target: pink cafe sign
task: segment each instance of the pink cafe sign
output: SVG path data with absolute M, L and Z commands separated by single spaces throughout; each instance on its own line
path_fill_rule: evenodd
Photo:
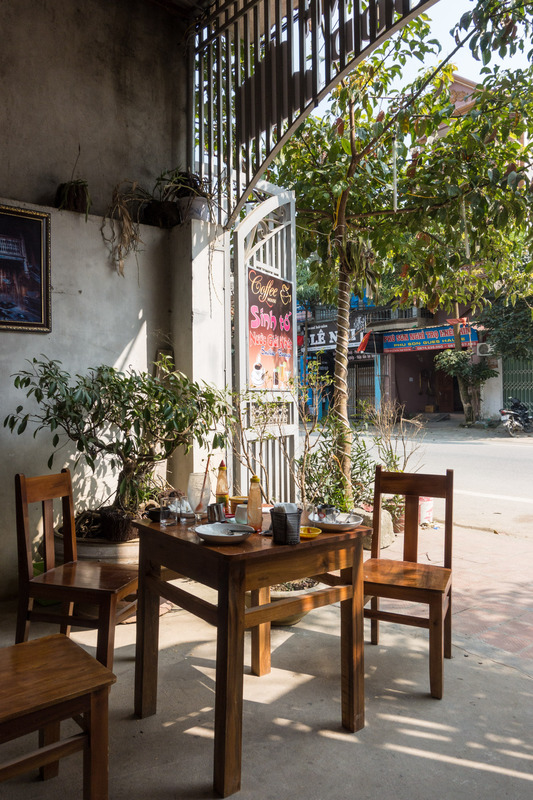
M 291 282 L 271 276 L 250 267 L 248 274 L 248 318 L 249 340 L 249 384 L 251 388 L 271 390 L 286 390 L 287 383 L 294 375 L 293 342 L 294 338 L 293 313 L 293 286 Z
M 392 333 L 383 333 L 383 353 L 398 352 L 410 352 L 424 350 L 431 350 L 450 349 L 455 347 L 453 325 L 430 328 L 417 329 Z M 478 332 L 468 325 L 462 325 L 460 329 L 462 347 L 473 347 L 478 341 Z

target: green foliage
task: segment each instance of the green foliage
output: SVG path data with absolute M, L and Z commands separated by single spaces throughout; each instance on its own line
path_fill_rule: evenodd
M 498 355 L 523 360 L 533 359 L 533 325 L 532 310 L 533 298 L 518 300 L 515 304 L 507 303 L 505 299 L 500 298 L 485 307 L 478 320 L 486 329 L 488 336 L 488 340 Z
M 498 371 L 488 366 L 485 359 L 474 363 L 471 353 L 466 350 L 460 350 L 449 349 L 440 351 L 435 357 L 435 363 L 436 367 L 451 376 L 463 380 L 468 386 L 475 387 L 481 387 L 485 381 L 498 375 Z
M 403 66 L 412 58 L 423 61 L 427 54 L 438 52 L 438 44 L 431 40 L 424 15 L 376 51 L 349 75 L 334 93 L 329 113 L 320 118 L 310 116 L 288 143 L 272 170 L 271 180 L 294 189 L 297 200 L 298 226 L 298 251 L 303 258 L 315 255 L 309 269 L 325 300 L 334 303 L 348 242 L 363 242 L 372 254 L 371 267 L 383 302 L 451 309 L 457 301 L 481 308 L 488 287 L 512 300 L 532 294 L 531 268 L 523 270 L 515 257 L 518 231 L 527 253 L 533 232 L 530 208 L 533 201 L 533 185 L 528 175 L 533 162 L 533 68 L 511 71 L 489 68 L 490 52 L 512 53 L 530 43 L 533 6 L 514 1 L 479 0 L 472 13 L 464 15 L 457 29 L 457 40 L 485 62 L 483 84 L 476 88 L 471 107 L 457 116 L 452 89 L 453 67 L 448 61 L 437 72 L 424 71 L 408 86 L 400 81 Z M 397 210 L 393 203 L 393 142 L 396 150 Z M 362 272 L 346 270 L 354 279 L 351 289 L 360 289 Z
M 352 502 L 347 502 L 346 479 L 335 451 L 335 445 L 339 435 L 339 421 L 334 414 L 328 413 L 318 428 L 317 446 L 308 454 L 305 463 L 302 456 L 297 463 L 300 473 L 300 481 L 304 487 L 306 500 L 314 504 L 324 503 L 345 511 L 371 501 L 375 468 L 375 463 L 363 437 L 362 427 L 354 430 L 351 452 L 351 470 Z
M 4 426 L 21 435 L 29 422 L 34 428 L 34 436 L 42 429 L 53 433 L 52 445 L 54 449 L 47 464 L 52 468 L 56 451 L 68 440 L 75 443 L 79 456 L 94 471 L 100 457 L 105 458 L 111 467 L 119 470 L 114 506 L 134 513 L 153 485 L 153 473 L 157 462 L 167 459 L 179 445 L 188 450 L 195 440 L 201 446 L 206 446 L 212 440 L 212 447 L 219 447 L 224 442 L 220 433 L 213 433 L 216 424 L 226 413 L 225 405 L 212 389 L 189 380 L 185 375 L 171 369 L 169 360 L 165 357 L 157 366 L 161 377 L 155 377 L 146 372 L 131 371 L 124 373 L 105 365 L 89 369 L 86 375 L 72 376 L 61 368 L 61 362 L 45 358 L 31 360 L 29 368 L 19 371 L 14 378 L 14 385 L 36 402 L 37 410 L 25 413 L 22 405 L 4 419 Z
M 306 310 L 312 311 L 321 302 L 320 291 L 318 285 L 314 283 L 309 264 L 309 260 L 300 259 L 297 265 L 297 302 Z

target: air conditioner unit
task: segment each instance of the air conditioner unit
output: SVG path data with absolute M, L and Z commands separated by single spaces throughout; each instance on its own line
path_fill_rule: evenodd
M 482 342 L 477 344 L 477 354 L 480 356 L 491 356 L 494 352 L 494 346 L 486 342 Z

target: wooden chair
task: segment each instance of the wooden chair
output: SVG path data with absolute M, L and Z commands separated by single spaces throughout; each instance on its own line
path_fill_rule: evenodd
M 375 483 L 371 556 L 364 564 L 364 594 L 372 597 L 370 607 L 364 610 L 365 617 L 371 619 L 371 644 L 378 644 L 379 632 L 379 620 L 395 622 L 429 629 L 429 664 L 431 696 L 440 699 L 443 694 L 443 657 L 451 658 L 452 533 L 453 525 L 453 470 L 447 470 L 446 475 L 417 474 L 384 472 L 378 465 L 375 476 Z M 445 498 L 443 566 L 418 562 L 418 529 L 419 497 Z M 405 499 L 405 529 L 402 561 L 392 560 L 380 548 L 381 511 L 383 495 L 403 495 Z M 411 614 L 380 610 L 379 603 L 380 598 L 427 604 L 430 612 L 427 618 Z
M 29 478 L 17 473 L 15 479 L 19 577 L 19 588 L 16 639 L 17 644 L 28 639 L 30 621 L 37 620 L 59 624 L 61 632 L 69 636 L 71 625 L 98 629 L 96 658 L 108 668 L 112 668 L 116 624 L 134 614 L 136 610 L 136 595 L 138 583 L 138 570 L 136 566 L 118 565 L 93 561 L 77 561 L 72 484 L 69 470 L 64 470 L 59 474 Z M 42 507 L 44 573 L 33 576 L 32 535 L 29 519 L 29 505 L 40 502 Z M 63 517 L 64 562 L 56 567 L 54 549 L 54 520 L 53 501 L 61 498 Z M 89 618 L 76 613 L 77 604 L 97 606 L 97 618 Z M 34 606 L 34 600 L 62 603 L 58 612 L 48 608 Z
M 108 702 L 109 688 L 116 680 L 115 675 L 99 663 L 80 647 L 62 634 L 50 636 L 0 649 L 0 743 L 18 738 L 34 731 L 39 731 L 39 748 L 8 762 L 0 763 L 0 782 L 39 767 L 41 779 L 56 777 L 59 770 L 59 759 L 83 749 L 83 800 L 108 800 Z M 83 731 L 60 740 L 60 722 L 74 717 Z M 71 798 L 70 785 L 65 795 Z

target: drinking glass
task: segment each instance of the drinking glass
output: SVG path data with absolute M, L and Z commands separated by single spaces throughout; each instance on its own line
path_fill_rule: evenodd
M 191 473 L 189 477 L 187 495 L 190 506 L 195 515 L 196 524 L 200 524 L 202 517 L 205 516 L 207 508 L 211 495 L 211 488 L 208 475 L 206 479 L 205 472 L 200 473 Z

